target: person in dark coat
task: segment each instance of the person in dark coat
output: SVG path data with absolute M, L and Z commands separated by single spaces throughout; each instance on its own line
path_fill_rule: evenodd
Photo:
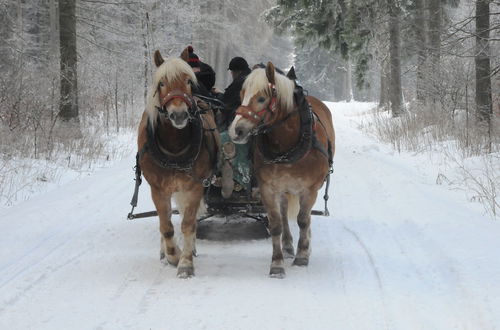
M 185 60 L 192 68 L 195 74 L 198 81 L 198 86 L 193 86 L 193 93 L 200 94 L 205 96 L 212 97 L 211 91 L 215 83 L 216 79 L 216 74 L 212 67 L 205 63 L 200 61 L 199 57 L 195 54 L 192 46 L 188 46 L 182 51 L 181 58 Z
M 251 71 L 247 62 L 244 58 L 240 57 L 234 57 L 229 64 L 228 70 L 230 70 L 233 80 L 231 84 L 226 88 L 224 93 L 217 96 L 224 104 L 224 118 L 223 123 L 226 128 L 234 119 L 237 108 L 241 105 L 240 94 L 244 81 Z

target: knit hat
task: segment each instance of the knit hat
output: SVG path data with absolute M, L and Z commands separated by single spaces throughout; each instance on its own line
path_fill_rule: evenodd
M 240 71 L 249 70 L 249 67 L 247 62 L 244 58 L 240 57 L 235 57 L 230 61 L 229 65 L 228 70 L 235 71 Z
M 183 52 L 183 54 L 187 51 L 188 55 L 187 62 L 191 67 L 200 67 L 200 60 L 198 56 L 193 52 L 194 50 L 192 46 L 188 46 Z

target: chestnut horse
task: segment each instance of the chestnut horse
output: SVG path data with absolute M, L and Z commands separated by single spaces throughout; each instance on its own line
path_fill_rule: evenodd
M 163 59 L 160 53 L 156 50 L 154 58 L 157 67 L 149 93 L 146 108 L 139 127 L 138 144 L 138 163 L 151 188 L 152 198 L 159 216 L 161 239 L 160 258 L 177 267 L 177 277 L 186 278 L 194 275 L 193 255 L 195 250 L 197 215 L 203 208 L 204 186 L 210 179 L 216 163 L 219 139 L 212 113 L 202 114 L 198 109 L 195 101 L 192 96 L 191 85 L 197 83 L 195 75 L 190 66 L 180 58 Z M 177 246 L 174 236 L 174 229 L 171 219 L 172 210 L 171 203 L 172 196 L 176 199 L 176 203 L 182 217 L 181 230 L 184 238 L 182 252 Z
M 273 64 L 269 62 L 265 69 L 255 69 L 245 80 L 241 93 L 242 105 L 237 109 L 235 117 L 229 128 L 230 138 L 236 143 L 246 143 L 252 135 L 255 135 L 253 159 L 254 172 L 257 179 L 262 201 L 267 213 L 273 249 L 270 271 L 271 277 L 283 278 L 285 274 L 284 265 L 284 252 L 286 257 L 295 257 L 293 265 L 305 266 L 309 263 L 311 234 L 310 230 L 311 210 L 316 200 L 317 194 L 329 172 L 334 152 L 334 141 L 335 137 L 331 114 L 325 104 L 311 96 L 304 97 L 301 88 L 296 89 L 294 81 L 276 72 Z M 288 222 L 289 211 L 298 209 L 297 221 L 300 231 L 296 255 L 294 255 L 293 241 Z

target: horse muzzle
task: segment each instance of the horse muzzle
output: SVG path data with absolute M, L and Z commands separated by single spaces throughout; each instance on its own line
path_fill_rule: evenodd
M 172 124 L 175 128 L 180 129 L 184 128 L 187 124 L 190 118 L 189 114 L 187 110 L 183 111 L 177 111 L 169 112 L 168 117 Z
M 229 128 L 229 135 L 232 141 L 237 144 L 243 144 L 247 143 L 250 136 L 252 127 L 248 126 L 250 125 L 245 125 L 245 122 L 240 122 L 238 117 L 240 116 L 238 114 L 235 119 Z

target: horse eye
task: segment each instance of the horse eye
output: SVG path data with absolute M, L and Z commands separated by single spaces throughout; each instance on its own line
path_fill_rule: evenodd
M 261 96 L 262 97 L 259 97 L 257 101 L 260 103 L 264 103 L 266 99 L 265 98 Z
M 161 80 L 159 84 L 160 87 L 164 87 L 164 84 Z

